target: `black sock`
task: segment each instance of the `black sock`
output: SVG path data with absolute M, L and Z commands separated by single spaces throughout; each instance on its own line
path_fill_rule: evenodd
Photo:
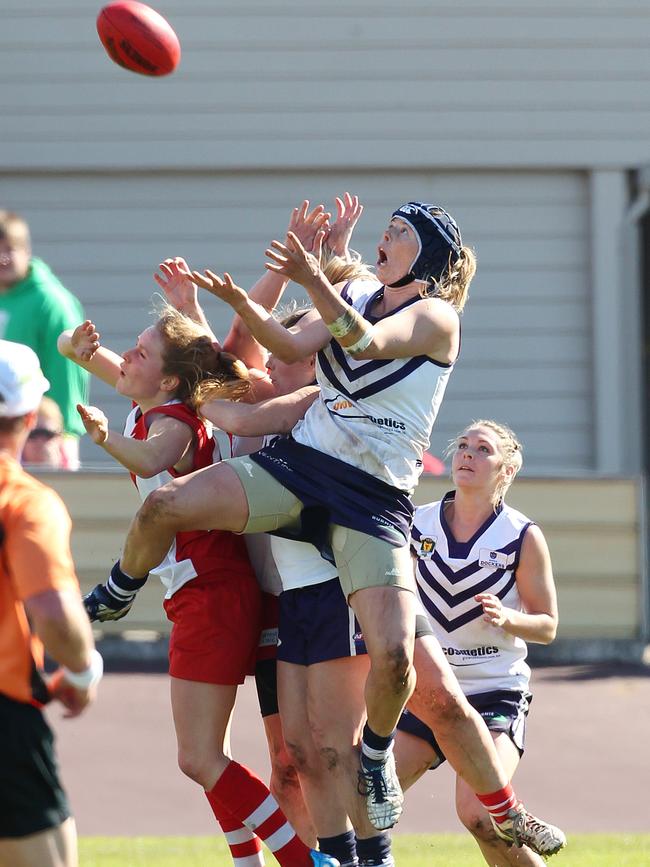
M 358 862 L 356 850 L 356 838 L 353 830 L 331 837 L 319 837 L 318 840 L 320 851 L 337 859 L 340 863 L 341 867 L 358 867 Z
M 371 867 L 371 865 L 381 865 L 386 862 L 391 858 L 391 839 L 388 833 L 382 833 L 374 837 L 363 839 L 357 839 L 356 844 L 359 861 L 359 867 Z
M 392 747 L 395 736 L 394 730 L 389 736 L 386 737 L 375 734 L 366 722 L 364 727 L 362 741 L 362 755 L 371 762 L 384 763 Z

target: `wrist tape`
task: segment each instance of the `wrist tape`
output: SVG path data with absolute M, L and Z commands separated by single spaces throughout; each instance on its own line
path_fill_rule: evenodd
M 121 602 L 126 602 L 130 601 L 146 582 L 148 575 L 141 579 L 134 579 L 122 572 L 119 561 L 114 564 L 105 586 L 108 593 Z
M 350 308 L 335 320 L 327 326 L 333 337 L 338 338 L 345 337 L 358 323 L 358 314 L 354 309 Z
M 67 683 L 79 690 L 86 690 L 98 684 L 103 675 L 103 659 L 100 653 L 94 648 L 91 653 L 91 660 L 89 666 L 84 670 L 80 672 L 72 672 L 67 667 L 62 666 L 63 677 Z
M 373 338 L 373 327 L 369 326 L 364 332 L 358 341 L 351 345 L 347 346 L 341 345 L 345 352 L 351 355 L 354 355 L 362 352 L 369 346 Z

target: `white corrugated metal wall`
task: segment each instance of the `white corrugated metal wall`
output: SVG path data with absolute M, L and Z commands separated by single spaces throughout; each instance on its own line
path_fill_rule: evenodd
M 433 441 L 436 452 L 470 416 L 491 415 L 511 423 L 525 440 L 528 472 L 551 474 L 601 470 L 607 442 L 599 432 L 610 416 L 625 415 L 616 372 L 598 362 L 608 321 L 598 310 L 607 299 L 606 284 L 596 294 L 591 252 L 610 227 L 594 232 L 592 169 L 622 171 L 647 159 L 650 130 L 649 6 L 640 0 L 628 0 L 615 8 L 598 0 L 569 0 L 561 5 L 470 0 L 461 6 L 427 0 L 395 3 L 337 0 L 318 7 L 295 0 L 214 4 L 213 0 L 157 1 L 178 31 L 185 51 L 179 72 L 158 82 L 129 74 L 106 59 L 94 31 L 94 11 L 82 0 L 45 3 L 0 0 L 0 113 L 0 203 L 24 212 L 32 225 L 37 250 L 81 298 L 111 344 L 122 350 L 145 320 L 153 267 L 165 255 L 180 252 L 196 263 L 230 269 L 248 286 L 261 266 L 263 245 L 283 228 L 289 208 L 304 197 L 329 200 L 345 188 L 359 193 L 367 205 L 356 246 L 374 260 L 374 243 L 391 209 L 410 196 L 439 200 L 455 213 L 479 256 L 479 271 L 465 319 L 463 356 L 450 386 Z M 124 411 L 99 387 L 93 398 L 108 408 L 115 425 Z M 209 305 L 222 332 L 224 313 Z M 624 444 L 614 434 L 609 439 L 620 451 Z M 85 446 L 84 457 L 104 455 Z M 609 382 L 603 399 L 602 372 Z
M 394 173 L 357 175 L 338 173 L 322 177 L 305 174 L 212 175 L 133 177 L 72 176 L 40 178 L 38 184 L 21 179 L 2 182 L 6 197 L 30 219 L 36 248 L 81 299 L 109 346 L 122 351 L 147 322 L 147 307 L 156 287 L 150 275 L 164 256 L 181 254 L 197 267 L 211 266 L 231 271 L 245 287 L 251 286 L 264 265 L 263 251 L 269 240 L 283 231 L 292 204 L 308 194 L 315 202 L 349 188 L 360 194 L 367 207 L 354 243 L 367 260 L 374 262 L 378 237 L 393 208 L 413 196 L 443 202 L 459 219 L 466 241 L 476 248 L 480 266 L 464 318 L 462 357 L 448 390 L 433 440 L 436 452 L 471 416 L 496 416 L 514 426 L 527 444 L 529 472 L 588 471 L 592 460 L 590 350 L 587 268 L 587 221 L 585 177 L 578 173 Z M 107 409 L 114 426 L 126 412 L 124 401 L 97 385 L 92 398 Z M 231 314 L 206 298 L 217 332 L 224 334 Z M 84 447 L 84 458 L 104 459 L 103 450 Z

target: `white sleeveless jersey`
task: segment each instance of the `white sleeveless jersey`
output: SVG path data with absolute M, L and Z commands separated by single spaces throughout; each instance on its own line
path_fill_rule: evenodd
M 318 355 L 316 373 L 321 395 L 293 430 L 293 437 L 298 442 L 331 455 L 362 470 L 396 488 L 410 492 L 415 488 L 422 469 L 422 456 L 429 444 L 430 435 L 454 364 L 442 365 L 425 356 L 377 360 L 356 360 L 346 354 L 334 339 Z M 367 313 L 384 290 L 374 282 L 358 279 L 347 286 L 340 296 L 372 322 L 379 321 Z M 420 300 L 413 299 L 388 315 Z
M 515 610 L 523 610 L 515 578 L 524 534 L 532 522 L 519 512 L 505 505 L 487 521 L 467 543 L 455 542 L 444 516 L 443 503 L 453 496 L 453 491 L 441 501 L 418 507 L 415 514 L 411 545 L 416 561 L 416 574 L 419 596 L 432 627 L 463 690 L 467 695 L 501 689 L 527 690 L 531 671 L 526 663 L 527 647 L 524 641 L 484 621 L 482 607 L 474 598 L 475 594 L 486 592 L 498 596 L 504 605 Z
M 292 590 L 320 584 L 338 576 L 338 572 L 334 566 L 323 558 L 313 544 L 284 538 L 265 533 L 246 534 L 245 539 L 251 562 L 261 588 L 265 592 L 277 596 L 284 590 Z M 232 449 L 236 455 L 248 454 L 246 438 L 236 438 Z M 268 445 L 277 438 L 277 434 L 264 437 L 263 445 Z

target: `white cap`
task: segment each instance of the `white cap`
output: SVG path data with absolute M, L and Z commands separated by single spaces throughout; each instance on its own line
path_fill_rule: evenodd
M 37 409 L 45 392 L 49 389 L 50 384 L 41 371 L 40 364 L 37 356 L 32 349 L 25 345 L 0 339 L 0 417 L 19 417 Z

